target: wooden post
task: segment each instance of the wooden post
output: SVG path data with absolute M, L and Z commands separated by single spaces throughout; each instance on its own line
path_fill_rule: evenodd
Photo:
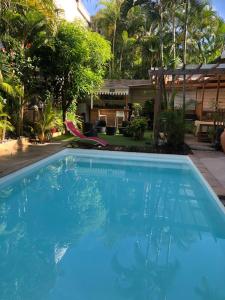
M 217 87 L 216 100 L 215 107 L 215 111 L 216 115 L 215 113 L 214 124 L 214 129 L 216 129 L 216 127 L 218 124 L 218 118 L 217 114 L 218 110 L 218 105 L 220 90 L 220 76 L 218 76 Z
M 215 107 L 216 113 L 218 109 L 218 103 L 220 91 L 220 76 L 218 76 L 217 87 L 216 102 Z
M 202 120 L 203 114 L 204 105 L 205 91 L 205 82 L 204 80 L 203 86 L 202 95 L 201 104 L 200 119 L 201 120 Z
M 91 111 L 93 108 L 93 94 L 91 94 Z
M 183 118 L 185 121 L 186 106 L 186 76 L 184 73 L 183 78 Z M 185 64 L 184 67 L 185 69 Z
M 128 95 L 125 95 L 125 106 L 127 110 L 128 107 Z
M 3 120 L 4 125 L 2 131 L 2 141 L 6 140 L 5 139 L 6 131 L 6 122 L 7 120 L 5 116 L 4 118 L 4 122 Z

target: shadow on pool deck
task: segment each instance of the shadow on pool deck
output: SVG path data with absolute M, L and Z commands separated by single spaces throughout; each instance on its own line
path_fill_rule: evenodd
M 42 144 L 31 144 L 24 150 L 20 150 L 16 153 L 17 154 L 0 156 L 0 178 L 29 165 L 49 156 L 62 150 L 68 145 L 68 142 L 54 142 L 56 143 Z
M 225 205 L 225 154 L 222 152 L 214 150 L 209 143 L 200 143 L 196 141 L 198 140 L 194 136 L 188 135 L 186 138 L 186 142 L 190 147 L 192 149 L 193 155 L 190 155 L 190 157 L 210 185 L 219 197 Z

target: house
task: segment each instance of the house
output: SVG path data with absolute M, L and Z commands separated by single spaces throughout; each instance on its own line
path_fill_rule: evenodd
M 59 16 L 65 19 L 69 22 L 73 22 L 75 20 L 81 20 L 86 26 L 90 26 L 91 20 L 90 14 L 88 12 L 81 0 L 54 0 L 55 2 L 56 8 L 57 6 Z
M 107 125 L 114 126 L 117 112 L 124 112 L 124 118 L 128 119 L 130 114 L 132 113 L 132 107 L 134 103 L 139 103 L 144 107 L 145 102 L 155 97 L 155 92 L 152 88 L 149 80 L 105 80 L 103 85 L 97 94 L 97 98 L 95 100 L 91 99 L 89 103 L 80 103 L 78 106 L 79 113 L 84 116 L 85 120 L 94 123 L 99 119 L 107 119 Z
M 182 107 L 183 103 L 183 95 L 185 95 L 186 112 L 195 114 L 197 119 L 201 120 L 212 119 L 212 115 L 217 111 L 225 110 L 225 63 L 218 61 L 211 64 L 187 65 L 185 69 L 159 69 L 149 70 L 151 84 L 157 92 L 160 90 L 158 83 L 159 77 L 164 78 L 167 93 L 171 96 L 174 91 L 175 94 L 174 102 L 176 107 Z

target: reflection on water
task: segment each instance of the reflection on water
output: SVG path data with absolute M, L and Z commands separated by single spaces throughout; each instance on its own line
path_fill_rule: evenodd
M 91 159 L 78 159 L 73 156 L 67 156 L 24 177 L 1 187 L 0 200 L 0 300 L 72 299 L 79 300 L 120 300 L 189 299 L 220 300 L 225 298 L 225 288 L 222 280 L 225 274 L 225 219 L 221 211 L 215 205 L 214 200 L 201 185 L 196 175 L 186 166 L 176 166 L 154 163 L 138 166 L 133 163 L 127 166 L 126 162 L 117 164 L 106 161 L 98 162 Z

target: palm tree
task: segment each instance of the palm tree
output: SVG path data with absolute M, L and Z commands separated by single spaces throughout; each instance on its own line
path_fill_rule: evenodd
M 120 20 L 120 11 L 122 3 L 122 0 L 102 0 L 98 3 L 103 7 L 97 15 L 96 14 L 95 21 L 98 28 L 99 24 L 101 27 L 106 29 L 105 34 L 111 42 L 112 44 L 112 55 L 110 71 L 110 78 L 114 77 L 115 73 L 115 68 L 116 46 L 116 40 L 117 36 L 118 24 Z
M 4 106 L 2 98 L 0 96 L 0 141 L 4 140 L 5 138 L 5 136 L 6 130 L 13 131 L 14 129 L 14 128 L 11 123 L 10 123 L 8 119 L 9 117 L 9 115 L 8 114 L 4 112 Z
M 53 108 L 52 103 L 50 100 L 47 100 L 46 104 L 44 106 L 43 111 L 39 112 L 39 115 L 38 120 L 35 125 L 36 125 L 36 130 L 38 134 L 40 142 L 43 143 L 46 139 L 46 133 L 53 127 L 57 125 L 61 125 L 62 123 L 61 119 L 57 114 L 56 110 Z
M 16 9 L 16 7 L 29 8 L 35 9 L 45 16 L 48 20 L 53 21 L 56 17 L 56 8 L 53 0 L 1 0 L 0 3 L 0 10 L 1 14 L 4 14 L 7 10 L 12 9 Z

